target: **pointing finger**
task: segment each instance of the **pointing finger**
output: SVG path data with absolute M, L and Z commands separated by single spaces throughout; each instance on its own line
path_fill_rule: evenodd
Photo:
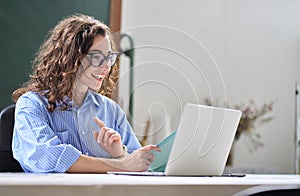
M 95 115 L 94 120 L 100 127 L 101 128 L 106 127 L 105 123 L 97 117 Z

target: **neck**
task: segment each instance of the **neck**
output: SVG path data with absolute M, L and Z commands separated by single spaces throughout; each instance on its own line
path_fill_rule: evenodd
M 72 98 L 74 100 L 75 106 L 76 104 L 79 108 L 81 106 L 83 102 L 85 97 L 88 90 L 88 87 L 83 85 L 80 85 L 82 84 L 77 81 L 79 80 L 76 80 L 73 85 L 73 89 Z
M 82 104 L 84 100 L 87 93 L 87 89 L 86 91 L 75 91 L 73 94 L 73 99 L 75 103 L 75 105 L 79 106 L 79 108 Z

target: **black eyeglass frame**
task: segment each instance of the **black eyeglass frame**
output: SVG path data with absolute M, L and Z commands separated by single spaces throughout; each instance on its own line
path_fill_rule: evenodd
M 109 52 L 109 54 L 105 56 L 101 50 L 94 50 L 86 54 L 90 56 L 91 57 L 87 60 L 89 60 L 89 65 L 95 67 L 101 67 L 103 65 L 104 61 L 107 61 L 108 62 L 109 57 L 113 56 L 112 57 L 114 60 L 114 62 L 107 66 L 111 67 L 115 65 L 117 58 L 119 54 L 118 52 Z M 97 54 L 97 55 L 101 54 L 103 57 L 103 58 L 99 63 L 98 65 L 94 65 L 92 61 L 93 61 L 93 56 Z

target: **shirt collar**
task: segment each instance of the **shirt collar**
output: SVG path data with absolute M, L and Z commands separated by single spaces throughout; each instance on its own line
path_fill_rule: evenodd
M 92 101 L 95 105 L 100 106 L 99 102 L 96 100 L 95 96 L 96 92 L 90 89 L 87 91 L 86 97 L 84 102 L 88 101 Z
M 90 89 L 88 89 L 87 93 L 84 100 L 83 104 L 89 102 L 91 102 L 98 106 L 100 106 L 99 102 L 96 100 L 95 96 L 96 92 Z M 70 110 L 72 110 L 73 106 L 74 108 L 74 105 L 75 101 L 68 97 L 65 97 L 65 101 L 70 107 L 71 105 Z M 63 104 L 61 103 L 63 102 L 59 102 L 58 104 L 57 102 L 57 109 L 61 108 Z
M 69 106 L 70 106 L 69 110 L 71 110 L 74 104 L 74 100 L 73 100 L 70 98 L 66 96 L 64 98 L 64 102 Z M 60 102 L 56 102 L 57 108 L 58 110 L 63 107 L 63 103 L 61 100 Z

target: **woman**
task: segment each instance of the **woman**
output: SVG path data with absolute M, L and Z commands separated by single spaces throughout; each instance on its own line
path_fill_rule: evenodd
M 152 150 L 160 151 L 158 147 L 152 145 L 141 147 L 126 118 L 125 114 L 115 102 L 97 93 L 101 86 L 104 78 L 115 63 L 117 56 L 112 47 L 112 37 L 107 26 L 91 17 L 85 15 L 77 14 L 64 19 L 50 32 L 48 37 L 42 45 L 33 62 L 34 71 L 29 80 L 24 86 L 13 93 L 13 98 L 16 102 L 14 135 L 12 145 L 14 157 L 20 164 L 25 172 L 75 172 L 104 173 L 108 171 L 145 171 L 153 160 Z

